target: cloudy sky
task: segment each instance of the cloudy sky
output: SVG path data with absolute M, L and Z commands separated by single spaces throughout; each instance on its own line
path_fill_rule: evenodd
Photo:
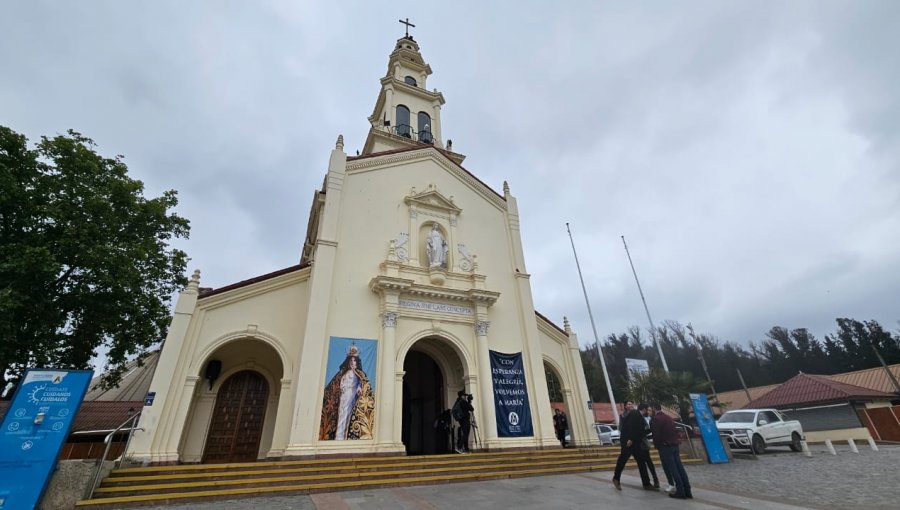
M 362 146 L 388 56 L 403 28 L 396 20 L 408 17 L 418 26 L 412 32 L 434 71 L 428 85 L 444 92 L 443 133 L 467 159 L 464 166 L 498 191 L 506 179 L 519 200 L 527 262 L 538 310 L 559 323 L 568 314 L 583 344 L 593 338 L 564 223 L 571 222 L 600 336 L 647 323 L 620 236 L 626 237 L 654 319 L 692 322 L 699 331 L 742 343 L 762 339 L 770 326 L 807 327 L 820 338 L 834 330 L 834 317 L 873 319 L 896 331 L 900 308 L 900 1 L 678 2 L 454 2 L 426 3 L 266 1 L 48 2 L 15 0 L 3 2 L 0 28 L 0 122 L 34 140 L 73 128 L 94 139 L 104 155 L 124 154 L 130 170 L 154 196 L 169 188 L 180 192 L 179 213 L 192 221 L 191 239 L 179 245 L 191 256 L 190 268 L 202 268 L 204 286 L 216 287 L 298 263 L 312 192 L 320 186 L 336 136 L 343 133 L 349 154 Z

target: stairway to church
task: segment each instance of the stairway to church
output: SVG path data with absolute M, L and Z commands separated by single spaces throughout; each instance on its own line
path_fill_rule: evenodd
M 332 492 L 380 487 L 435 484 L 557 474 L 612 470 L 619 452 L 618 446 L 565 449 L 508 451 L 454 455 L 379 457 L 366 456 L 309 460 L 216 464 L 198 464 L 115 469 L 101 484 L 91 499 L 78 502 L 77 507 L 121 507 L 258 496 Z M 652 455 L 659 475 L 663 475 L 655 450 Z M 701 461 L 685 458 L 684 463 L 696 463 Z M 635 468 L 634 462 L 630 462 L 628 468 Z

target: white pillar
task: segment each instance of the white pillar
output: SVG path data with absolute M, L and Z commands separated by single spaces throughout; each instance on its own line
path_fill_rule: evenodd
M 377 391 L 378 407 L 377 429 L 376 434 L 379 445 L 394 445 L 393 433 L 395 428 L 394 419 L 394 408 L 397 403 L 395 397 L 395 336 L 398 313 L 391 311 L 387 311 L 382 314 L 382 335 L 380 345 L 380 365 L 378 377 L 379 387 Z
M 183 386 L 183 390 L 175 414 L 172 427 L 168 436 L 165 449 L 162 453 L 166 458 L 166 462 L 177 461 L 181 460 L 178 447 L 182 437 L 187 419 L 187 415 L 192 406 L 196 385 L 200 378 L 199 376 L 193 375 L 186 377 Z
M 394 374 L 394 395 L 399 397 L 400 402 L 396 405 L 393 406 L 393 422 L 397 424 L 402 424 L 402 410 L 403 388 L 403 379 L 406 371 L 398 370 Z M 393 428 L 393 442 L 398 445 L 402 444 L 402 431 L 400 426 L 398 426 Z
M 291 379 L 283 378 L 280 382 L 279 398 L 276 413 L 272 442 L 269 452 L 267 453 L 267 457 L 279 458 L 284 455 L 284 451 L 287 445 L 291 425 L 292 413 L 291 405 L 293 401 Z
M 496 442 L 497 434 L 496 419 L 490 362 L 487 333 L 490 322 L 483 320 L 477 320 L 475 324 L 475 331 L 478 356 L 478 381 L 482 418 L 479 422 L 479 430 L 483 437 L 484 444 L 489 448 Z

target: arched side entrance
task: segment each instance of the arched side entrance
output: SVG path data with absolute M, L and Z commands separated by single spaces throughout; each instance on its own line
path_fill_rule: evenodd
M 411 347 L 404 358 L 403 369 L 405 373 L 403 381 L 401 438 L 408 455 L 424 455 L 449 453 L 454 449 L 451 440 L 450 422 L 444 427 L 439 419 L 452 406 L 455 399 L 456 391 L 464 387 L 463 376 L 463 363 L 451 345 L 445 339 L 430 337 L 418 341 Z
M 250 337 L 231 340 L 212 351 L 196 369 L 200 378 L 194 392 L 179 449 L 181 461 L 186 463 L 199 462 L 253 461 L 266 457 L 272 449 L 280 446 L 273 443 L 281 396 L 283 388 L 282 381 L 284 370 L 281 354 L 266 341 Z
M 562 377 L 559 370 L 545 358 L 543 364 L 548 389 L 549 399 L 549 404 L 553 410 L 554 415 L 557 408 L 566 415 L 569 426 L 568 430 L 569 442 L 576 437 L 572 430 L 572 421 L 573 417 L 569 405 L 566 388 Z M 554 426 L 554 434 L 556 433 Z
M 204 450 L 203 463 L 253 461 L 257 459 L 268 400 L 269 387 L 264 377 L 258 372 L 251 370 L 243 370 L 232 375 L 222 384 L 217 395 Z

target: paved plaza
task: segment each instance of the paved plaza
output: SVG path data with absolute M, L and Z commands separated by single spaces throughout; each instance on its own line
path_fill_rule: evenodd
M 686 467 L 692 481 L 694 501 L 672 500 L 660 492 L 642 490 L 635 472 L 622 477 L 623 491 L 616 491 L 610 482 L 612 472 L 602 472 L 465 483 L 363 490 L 338 493 L 242 499 L 156 507 L 184 510 L 308 510 L 387 509 L 467 510 L 496 508 L 511 509 L 650 508 L 657 510 L 680 509 L 764 509 L 779 510 L 852 508 L 857 509 L 896 509 L 900 493 L 900 447 L 882 447 L 877 453 L 863 448 L 855 455 L 844 444 L 836 457 L 825 453 L 823 448 L 814 446 L 812 459 L 799 454 L 775 450 L 754 460 L 740 459 L 725 465 L 691 465 Z

